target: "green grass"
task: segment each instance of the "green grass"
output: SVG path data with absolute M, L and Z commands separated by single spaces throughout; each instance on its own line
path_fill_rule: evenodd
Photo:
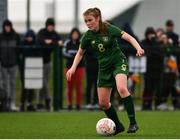
M 96 134 L 95 127 L 97 121 L 101 118 L 105 117 L 104 113 L 100 111 L 101 112 L 90 112 L 86 111 L 76 112 L 71 112 L 61 111 L 63 112 L 49 113 L 42 112 L 32 113 L 0 113 L 0 139 L 6 138 L 7 139 L 13 138 L 18 139 L 28 138 L 32 139 L 34 138 L 39 139 L 39 138 L 43 139 L 48 138 L 55 139 L 53 138 L 62 139 L 70 138 L 72 139 L 76 138 L 77 139 L 89 139 L 87 138 L 103 139 L 107 138 L 114 139 L 123 138 L 127 139 L 132 138 L 138 139 L 141 138 L 145 139 L 150 138 L 180 138 L 180 112 L 137 112 L 137 118 L 140 129 L 137 133 L 133 134 L 128 134 L 124 132 L 118 135 L 111 137 L 103 137 Z M 125 112 L 119 112 L 120 117 L 127 130 L 128 124 L 128 120 Z

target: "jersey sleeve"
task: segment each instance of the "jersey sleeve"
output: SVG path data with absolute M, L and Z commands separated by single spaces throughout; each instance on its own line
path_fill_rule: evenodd
M 113 36 L 118 37 L 122 37 L 122 36 L 124 33 L 125 32 L 118 27 L 113 25 L 110 25 L 110 30 L 113 35 Z
M 80 46 L 78 46 L 82 49 L 86 49 L 86 48 L 88 44 L 87 34 L 85 33 L 81 38 L 80 42 Z

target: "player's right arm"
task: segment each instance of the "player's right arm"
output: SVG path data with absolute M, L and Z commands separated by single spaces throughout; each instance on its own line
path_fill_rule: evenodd
M 77 52 L 72 65 L 71 68 L 67 71 L 66 76 L 67 80 L 70 81 L 72 76 L 75 72 L 77 67 L 81 60 L 84 54 L 85 50 L 80 47 L 79 46 L 78 52 Z

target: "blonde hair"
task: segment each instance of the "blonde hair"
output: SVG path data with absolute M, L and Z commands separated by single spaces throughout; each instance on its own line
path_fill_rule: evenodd
M 83 16 L 91 15 L 95 17 L 95 18 L 99 17 L 99 28 L 100 34 L 105 35 L 107 35 L 107 27 L 108 23 L 107 22 L 103 22 L 102 19 L 102 17 L 100 9 L 95 7 L 96 8 L 90 8 L 86 10 L 83 14 Z

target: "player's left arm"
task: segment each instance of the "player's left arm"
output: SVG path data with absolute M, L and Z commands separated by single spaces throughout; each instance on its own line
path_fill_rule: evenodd
M 144 51 L 136 40 L 135 38 L 128 34 L 128 33 L 125 32 L 123 33 L 121 38 L 125 40 L 131 44 L 137 51 L 136 56 L 142 56 L 144 53 Z

